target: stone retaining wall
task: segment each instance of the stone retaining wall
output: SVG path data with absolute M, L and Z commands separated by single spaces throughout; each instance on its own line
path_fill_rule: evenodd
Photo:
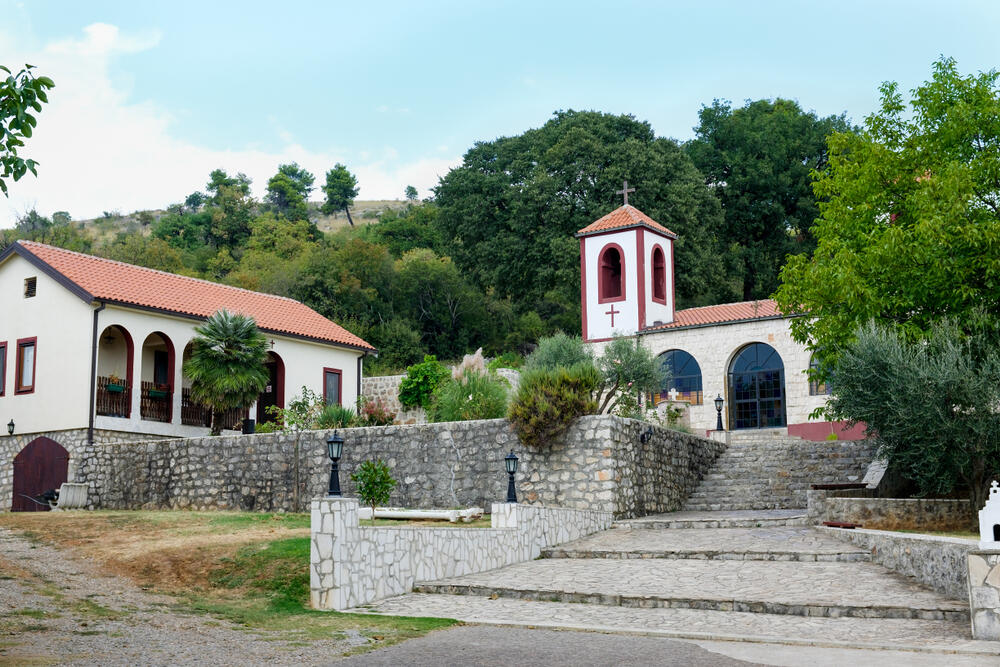
M 342 610 L 412 591 L 415 581 L 427 581 L 480 572 L 534 559 L 548 546 L 574 540 L 609 527 L 613 521 L 610 512 L 574 510 L 513 504 L 492 504 L 492 528 L 413 527 L 401 526 L 383 527 L 359 525 L 357 500 L 320 497 L 311 502 L 312 524 L 310 595 L 312 606 L 317 609 Z
M 512 449 L 521 458 L 516 488 L 525 503 L 610 512 L 617 517 L 631 517 L 677 509 L 726 445 L 695 436 L 652 426 L 649 441 L 640 443 L 640 435 L 650 427 L 646 423 L 609 416 L 590 416 L 577 419 L 565 434 L 542 450 L 530 450 L 521 445 L 505 419 L 347 429 L 339 431 L 345 440 L 341 465 L 341 482 L 345 495 L 355 494 L 354 484 L 348 477 L 364 459 L 385 459 L 398 483 L 389 504 L 414 508 L 485 507 L 506 496 L 507 479 L 502 458 Z M 97 445 L 89 451 L 74 480 L 89 483 L 91 507 L 111 509 L 161 508 L 307 511 L 310 498 L 326 493 L 330 467 L 325 445 L 328 430 L 299 432 L 209 437 L 127 444 Z
M 827 521 L 849 522 L 859 524 L 867 528 L 879 530 L 919 530 L 952 531 L 967 530 L 974 522 L 968 500 L 855 497 L 854 493 L 833 491 L 809 490 L 808 495 L 808 515 L 811 522 L 817 524 Z
M 964 600 L 968 596 L 967 579 L 967 554 L 979 548 L 978 540 L 922 535 L 913 535 L 876 530 L 858 529 L 850 530 L 831 528 L 820 528 L 830 534 L 870 551 L 874 562 L 900 573 L 914 578 L 926 585 L 957 600 Z

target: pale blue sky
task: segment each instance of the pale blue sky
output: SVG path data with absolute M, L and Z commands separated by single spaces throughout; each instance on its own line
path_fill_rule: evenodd
M 281 161 L 297 160 L 318 175 L 340 160 L 359 175 L 361 198 L 400 198 L 407 183 L 420 187 L 423 196 L 474 142 L 517 133 L 544 123 L 554 110 L 572 108 L 631 114 L 652 124 L 658 135 L 690 139 L 700 106 L 718 98 L 741 101 L 783 95 L 822 115 L 843 113 L 858 122 L 877 105 L 877 84 L 891 78 L 908 90 L 929 77 L 931 64 L 941 53 L 955 58 L 964 74 L 1000 66 L 1000 3 L 992 2 L 675 2 L 323 2 L 0 2 L 0 63 L 13 66 L 29 60 L 58 84 L 27 152 L 42 162 L 40 177 L 13 184 L 11 199 L 0 205 L 0 226 L 10 226 L 16 214 L 34 205 L 45 214 L 62 209 L 81 219 L 104 211 L 162 207 L 201 187 L 216 165 L 253 176 L 257 195 Z

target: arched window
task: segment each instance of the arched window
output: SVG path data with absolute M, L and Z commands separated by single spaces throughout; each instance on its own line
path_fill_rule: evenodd
M 822 381 L 815 379 L 820 367 L 820 363 L 813 354 L 810 360 L 809 369 L 809 395 L 828 395 L 832 394 L 830 382 L 826 381 Z
M 599 259 L 599 301 L 602 302 L 625 299 L 624 272 L 622 250 L 617 244 L 608 244 L 601 252 Z
M 729 381 L 730 414 L 732 427 L 736 429 L 781 427 L 785 425 L 784 376 L 783 362 L 775 349 L 764 343 L 751 343 L 740 350 L 730 366 Z
M 666 305 L 666 265 L 663 251 L 660 246 L 656 246 L 653 251 L 652 256 L 652 296 L 653 300 L 662 304 Z
M 671 390 L 676 391 L 675 400 L 689 401 L 692 405 L 699 405 L 703 404 L 702 376 L 700 367 L 694 357 L 682 350 L 672 350 L 662 353 L 658 358 L 666 376 L 658 397 L 658 401 L 671 400 Z

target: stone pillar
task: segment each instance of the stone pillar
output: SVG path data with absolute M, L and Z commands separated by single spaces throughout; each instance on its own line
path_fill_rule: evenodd
M 968 584 L 972 632 L 974 639 L 1000 641 L 1000 551 L 972 551 L 967 554 L 968 570 Z
M 311 530 L 310 597 L 312 607 L 321 610 L 337 610 L 347 608 L 349 592 L 344 573 L 344 563 L 346 556 L 345 542 L 357 540 L 357 536 L 348 533 L 359 531 L 358 499 L 321 497 L 313 499 L 311 506 Z

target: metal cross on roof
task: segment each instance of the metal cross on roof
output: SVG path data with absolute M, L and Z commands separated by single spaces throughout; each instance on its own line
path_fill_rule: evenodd
M 629 188 L 628 184 L 626 179 L 623 183 L 623 190 L 620 191 L 616 191 L 616 194 L 620 194 L 623 195 L 624 201 L 624 205 L 628 205 L 628 192 L 635 192 L 635 188 Z

